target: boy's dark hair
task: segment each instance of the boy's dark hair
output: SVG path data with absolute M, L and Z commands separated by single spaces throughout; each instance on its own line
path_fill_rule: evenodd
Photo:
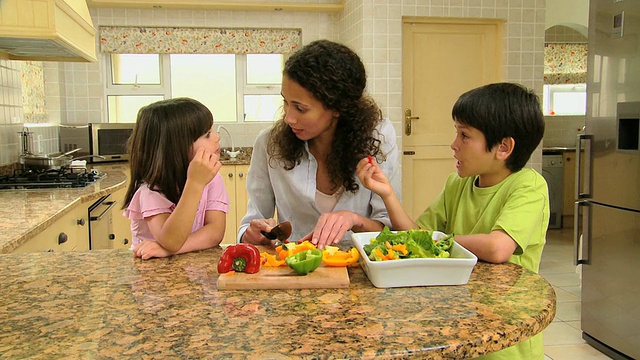
M 357 164 L 364 156 L 373 155 L 380 163 L 386 159 L 381 149 L 381 142 L 377 139 L 376 126 L 383 120 L 381 110 L 372 98 L 365 93 L 366 73 L 364 65 L 358 55 L 345 45 L 326 40 L 318 40 L 308 44 L 290 56 L 284 67 L 283 74 L 307 90 L 328 109 L 336 111 L 340 114 L 337 120 L 337 126 L 326 164 L 330 179 L 336 187 L 342 185 L 347 191 L 356 192 L 359 188 L 355 173 Z M 286 170 L 291 170 L 299 163 L 304 153 L 305 142 L 297 138 L 283 117 L 276 122 L 271 130 L 267 151 L 271 159 L 281 162 Z
M 505 138 L 513 137 L 515 144 L 512 154 L 508 157 L 505 164 L 507 168 L 513 172 L 517 172 L 525 166 L 531 155 L 543 138 L 545 124 L 538 97 L 534 92 L 518 84 L 508 83 L 495 83 L 473 89 L 461 95 L 453 107 L 452 112 L 453 120 L 475 128 L 482 132 L 486 139 L 487 152 L 500 143 Z
M 128 148 L 131 179 L 125 198 L 123 209 L 128 206 L 138 188 L 145 182 L 150 189 L 158 191 L 176 205 L 179 200 L 187 180 L 187 170 L 190 163 L 193 144 L 197 139 L 208 132 L 213 127 L 213 116 L 207 107 L 195 99 L 187 98 L 173 98 L 152 103 L 141 108 L 138 112 L 136 125 L 128 141 Z

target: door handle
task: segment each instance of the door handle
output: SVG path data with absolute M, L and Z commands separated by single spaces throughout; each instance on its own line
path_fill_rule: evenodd
M 411 135 L 412 129 L 412 120 L 417 120 L 420 118 L 416 116 L 412 116 L 412 112 L 411 109 L 406 109 L 405 112 L 405 135 Z

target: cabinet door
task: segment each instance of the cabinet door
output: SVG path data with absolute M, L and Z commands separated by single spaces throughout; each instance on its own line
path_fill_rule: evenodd
M 224 179 L 225 186 L 230 199 L 229 210 L 226 217 L 226 225 L 224 238 L 221 244 L 234 244 L 236 241 L 238 229 L 243 216 L 245 215 L 247 207 L 247 200 L 246 181 L 249 165 L 223 165 L 220 172 Z
M 14 252 L 19 253 L 35 252 L 58 251 L 89 251 L 88 204 L 81 204 L 63 216 L 39 234 L 17 248 Z
M 236 235 L 242 219 L 246 213 L 247 209 L 248 196 L 246 188 L 246 184 L 247 176 L 249 169 L 249 165 L 236 165 L 236 169 L 237 177 L 235 193 L 236 207 Z
M 225 186 L 230 200 L 229 206 L 229 210 L 226 217 L 225 235 L 221 244 L 234 244 L 237 234 L 237 228 L 236 211 L 237 207 L 236 196 L 236 165 L 223 165 L 220 171 L 221 176 L 223 177 Z
M 123 215 L 122 205 L 123 206 L 127 189 L 126 187 L 113 193 L 112 194 L 112 200 L 116 202 L 116 204 L 113 209 L 112 220 L 114 236 L 112 248 L 116 249 L 125 248 L 130 248 L 132 239 L 130 224 L 130 220 Z

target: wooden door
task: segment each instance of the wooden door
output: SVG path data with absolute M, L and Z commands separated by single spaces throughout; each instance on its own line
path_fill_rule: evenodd
M 447 176 L 456 169 L 450 146 L 455 134 L 451 113 L 452 106 L 461 94 L 473 88 L 486 84 L 500 81 L 502 68 L 503 21 L 494 19 L 472 19 L 404 17 L 402 26 L 403 82 L 403 134 L 402 183 L 404 207 L 413 219 L 417 218 L 430 204 L 441 191 Z

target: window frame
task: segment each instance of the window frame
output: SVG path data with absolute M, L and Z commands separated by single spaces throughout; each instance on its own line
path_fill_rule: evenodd
M 161 96 L 165 99 L 172 99 L 171 78 L 171 61 L 170 54 L 159 54 L 160 80 L 160 85 L 140 84 L 113 84 L 111 53 L 104 53 L 105 75 L 106 83 L 104 99 L 106 104 L 105 109 L 107 122 L 110 118 L 108 100 L 110 96 Z M 246 54 L 235 54 L 236 72 L 236 122 L 221 122 L 224 124 L 243 124 L 266 123 L 271 122 L 266 120 L 256 121 L 245 121 L 244 110 L 244 95 L 281 95 L 281 83 L 270 85 L 256 85 L 247 83 L 247 59 Z M 282 65 L 290 54 L 280 54 L 282 57 Z

